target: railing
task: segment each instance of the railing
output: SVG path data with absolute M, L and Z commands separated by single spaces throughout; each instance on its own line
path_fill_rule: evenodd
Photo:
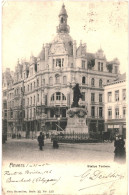
M 100 134 L 94 133 L 89 133 L 91 134 L 85 133 L 64 133 L 66 134 L 61 133 L 57 135 L 51 135 L 51 140 L 54 141 L 56 140 L 57 142 L 66 143 L 94 143 L 101 142 L 102 140 L 102 136 Z

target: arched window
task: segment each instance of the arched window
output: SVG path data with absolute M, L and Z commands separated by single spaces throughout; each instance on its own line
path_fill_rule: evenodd
M 63 84 L 67 84 L 67 77 L 65 75 L 63 78 Z
M 58 101 L 61 100 L 66 100 L 66 97 L 63 93 L 59 92 L 54 93 L 56 94 L 52 94 L 51 99 L 51 101 L 58 100 Z
M 60 82 L 60 76 L 58 75 L 56 75 L 56 84 L 59 84 Z
M 85 84 L 86 83 L 86 79 L 83 75 L 82 80 L 82 84 Z
M 61 21 L 62 24 L 64 20 L 62 16 Z
M 91 86 L 94 86 L 95 85 L 95 81 L 93 77 L 91 80 Z
M 102 87 L 102 79 L 100 79 L 99 82 L 99 87 Z
M 49 79 L 49 84 L 52 85 L 53 83 L 53 78 L 51 76 Z

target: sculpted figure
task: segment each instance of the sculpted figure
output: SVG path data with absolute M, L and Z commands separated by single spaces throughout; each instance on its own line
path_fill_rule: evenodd
M 79 107 L 78 103 L 80 98 L 82 98 L 82 95 L 79 88 L 79 84 L 77 83 L 73 89 L 73 102 L 72 107 Z

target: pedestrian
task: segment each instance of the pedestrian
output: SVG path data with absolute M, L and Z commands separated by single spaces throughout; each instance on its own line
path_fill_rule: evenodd
M 120 135 L 116 137 L 114 144 L 115 149 L 114 154 L 115 152 L 114 160 L 115 162 L 124 163 L 126 159 L 125 144 L 125 142 L 122 136 L 121 137 Z
M 39 148 L 41 150 L 43 150 L 44 142 L 44 136 L 41 131 L 39 137 L 38 135 Z
M 53 147 L 54 149 L 58 149 L 59 147 L 58 141 L 55 139 L 53 141 Z

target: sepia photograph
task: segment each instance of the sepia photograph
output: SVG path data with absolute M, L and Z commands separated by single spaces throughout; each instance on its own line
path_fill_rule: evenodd
M 128 195 L 128 75 L 128 1 L 83 1 L 76 1 L 34 0 L 26 1 L 2 0 L 2 7 L 2 106 L 2 127 L 1 131 L 2 143 L 2 195 L 9 195 L 81 195 Z

